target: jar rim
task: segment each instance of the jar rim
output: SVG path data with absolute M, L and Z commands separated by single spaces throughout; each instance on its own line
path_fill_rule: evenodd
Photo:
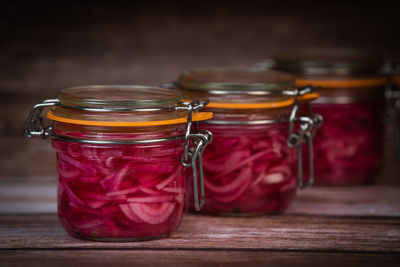
M 294 97 L 289 97 L 284 100 L 277 101 L 273 102 L 249 103 L 232 103 L 214 102 L 210 102 L 207 106 L 208 108 L 212 108 L 235 109 L 271 109 L 287 107 L 292 105 L 296 103 Z M 303 95 L 299 95 L 296 99 L 300 102 L 305 102 L 312 101 L 319 98 L 319 96 L 320 96 L 318 92 L 311 92 L 313 93 L 308 93 Z
M 320 86 L 323 88 L 348 88 L 371 87 L 375 87 L 382 86 L 386 85 L 388 81 L 387 77 L 372 77 L 368 78 L 364 78 L 344 79 L 334 79 L 312 78 L 300 78 L 296 80 L 296 85 L 299 86 L 313 85 L 314 86 Z
M 109 121 L 89 120 L 69 118 L 61 116 L 56 115 L 52 110 L 48 110 L 47 116 L 50 120 L 60 122 L 79 125 L 94 126 L 104 126 L 117 127 L 150 126 L 158 126 L 176 124 L 181 124 L 189 122 L 187 117 L 180 117 L 172 119 L 159 120 L 137 121 Z M 192 121 L 202 121 L 210 119 L 214 116 L 212 112 L 199 112 L 192 115 Z

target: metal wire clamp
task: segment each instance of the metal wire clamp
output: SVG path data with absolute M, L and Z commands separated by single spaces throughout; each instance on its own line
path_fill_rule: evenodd
M 52 127 L 51 126 L 45 127 L 43 124 L 43 118 L 41 117 L 41 113 L 44 107 L 49 107 L 57 105 L 60 103 L 58 99 L 47 99 L 49 100 L 45 100 L 41 103 L 34 105 L 30 112 L 30 113 L 26 121 L 24 128 L 24 136 L 30 138 L 34 136 L 42 136 L 42 138 L 45 138 L 51 135 L 52 131 Z
M 385 90 L 386 107 L 385 114 L 385 120 L 392 121 L 393 125 L 393 129 L 395 137 L 394 143 L 395 151 L 395 159 L 399 160 L 400 156 L 400 122 L 399 124 L 400 118 L 400 90 L 396 89 L 396 83 L 392 80 L 387 86 Z M 394 70 L 390 73 L 394 74 Z
M 205 148 L 212 140 L 212 135 L 210 131 L 198 129 L 198 122 L 194 122 L 194 132 L 196 133 L 191 133 L 193 121 L 192 120 L 192 114 L 208 104 L 208 101 L 200 102 L 197 100 L 190 102 L 182 102 L 183 107 L 176 107 L 179 109 L 186 109 L 188 121 L 185 136 L 185 146 L 184 153 L 181 158 L 181 162 L 183 166 L 188 168 L 190 167 L 192 168 L 194 199 L 195 209 L 199 212 L 204 204 L 205 189 L 204 188 L 204 176 L 202 158 L 202 154 Z
M 297 97 L 314 91 L 317 89 L 309 85 L 307 86 L 297 88 L 293 91 L 288 91 L 284 94 L 295 96 L 295 102 L 289 120 L 289 135 L 287 141 L 287 145 L 292 148 L 297 148 L 298 158 L 298 188 L 303 189 L 309 187 L 314 183 L 314 162 L 313 143 L 312 141 L 318 129 L 322 126 L 323 120 L 322 116 L 318 114 L 313 114 L 312 112 L 310 103 L 307 103 L 307 114 L 298 116 L 297 114 L 299 107 Z M 304 143 L 307 143 L 309 160 L 308 173 L 309 175 L 307 183 L 304 183 L 303 178 L 303 165 L 302 148 Z M 295 125 L 298 125 L 299 131 L 295 132 Z

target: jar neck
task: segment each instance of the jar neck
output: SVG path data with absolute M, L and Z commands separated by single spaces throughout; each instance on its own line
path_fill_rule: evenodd
M 271 134 L 271 131 L 282 131 L 286 137 L 289 132 L 289 123 L 285 122 L 277 122 L 269 124 L 242 125 L 238 124 L 213 124 L 208 121 L 200 123 L 200 129 L 207 129 L 211 131 L 215 137 L 227 136 L 231 136 L 241 138 L 245 138 L 257 136 L 263 136 Z
M 231 109 L 211 108 L 207 108 L 206 107 L 207 111 L 213 112 L 213 119 L 203 122 L 207 124 L 234 125 L 255 125 L 270 124 L 286 122 L 287 123 L 293 108 L 293 105 L 287 107 L 272 109 Z
M 185 132 L 186 124 L 165 125 L 154 127 L 113 127 L 97 126 L 77 125 L 59 122 L 54 122 L 53 129 L 54 134 L 64 137 L 69 138 L 87 140 L 121 141 L 128 140 L 128 141 L 139 140 L 147 140 L 165 138 L 174 138 L 183 137 Z
M 360 88 L 353 90 L 355 88 L 336 88 L 321 90 L 320 93 L 320 97 L 314 103 L 329 103 L 340 104 L 359 103 L 378 102 L 384 100 L 385 87 L 372 87 L 370 88 Z

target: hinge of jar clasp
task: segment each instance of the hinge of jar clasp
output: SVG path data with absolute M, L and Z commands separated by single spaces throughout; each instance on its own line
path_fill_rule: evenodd
M 313 137 L 315 136 L 316 132 L 322 125 L 323 120 L 321 115 L 312 113 L 310 103 L 308 103 L 308 112 L 307 116 L 297 116 L 298 107 L 297 96 L 304 94 L 309 93 L 315 90 L 315 88 L 311 86 L 305 86 L 294 90 L 295 94 L 293 94 L 295 98 L 295 104 L 290 115 L 289 124 L 289 135 L 287 141 L 287 145 L 292 148 L 297 148 L 298 158 L 298 187 L 301 189 L 311 186 L 314 182 L 314 167 L 313 142 Z M 303 177 L 303 168 L 302 145 L 307 142 L 308 150 L 309 161 L 308 172 L 309 176 L 306 184 L 304 184 Z M 294 127 L 297 122 L 300 128 L 298 133 L 294 132 Z
M 192 112 L 197 112 L 203 107 L 208 104 L 208 101 L 200 102 L 197 100 L 190 102 L 182 102 L 182 106 L 177 108 L 177 110 L 187 110 L 188 116 L 187 129 L 186 127 L 184 153 L 181 158 L 181 162 L 184 167 L 192 167 L 193 180 L 194 200 L 195 208 L 198 212 L 204 204 L 204 176 L 202 160 L 202 154 L 205 148 L 212 140 L 212 136 L 211 132 L 204 130 L 198 130 L 198 122 L 195 122 L 194 129 L 195 133 L 191 133 L 192 125 L 193 124 L 192 117 Z M 192 139 L 192 147 L 190 142 Z
M 42 138 L 45 138 L 51 135 L 52 127 L 50 126 L 45 127 L 43 124 L 43 118 L 41 115 L 42 112 L 44 107 L 49 107 L 54 106 L 59 104 L 59 100 L 57 99 L 48 99 L 38 104 L 34 105 L 30 112 L 30 113 L 25 123 L 24 130 L 24 136 L 30 138 L 34 136 L 42 136 Z
M 286 95 L 295 97 L 295 101 L 297 102 L 297 97 L 300 96 L 318 91 L 318 89 L 321 87 L 317 87 L 310 85 L 306 85 L 304 86 L 298 87 L 293 90 L 287 90 L 283 91 L 283 94 Z

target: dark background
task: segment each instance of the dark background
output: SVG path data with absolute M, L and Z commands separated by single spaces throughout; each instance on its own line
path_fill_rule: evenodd
M 23 123 L 32 105 L 46 98 L 54 98 L 59 90 L 68 86 L 95 84 L 147 84 L 154 85 L 174 80 L 181 71 L 190 68 L 213 66 L 248 66 L 268 58 L 281 50 L 294 50 L 306 47 L 348 47 L 365 50 L 389 60 L 400 56 L 400 12 L 389 2 L 340 3 L 319 1 L 259 1 L 148 1 L 128 2 L 110 1 L 82 2 L 67 2 L 55 1 L 51 3 L 35 1 L 0 3 L 0 179 L 23 179 L 27 176 L 37 176 L 41 179 L 55 179 L 55 157 L 48 140 L 32 139 L 27 141 L 22 137 Z

